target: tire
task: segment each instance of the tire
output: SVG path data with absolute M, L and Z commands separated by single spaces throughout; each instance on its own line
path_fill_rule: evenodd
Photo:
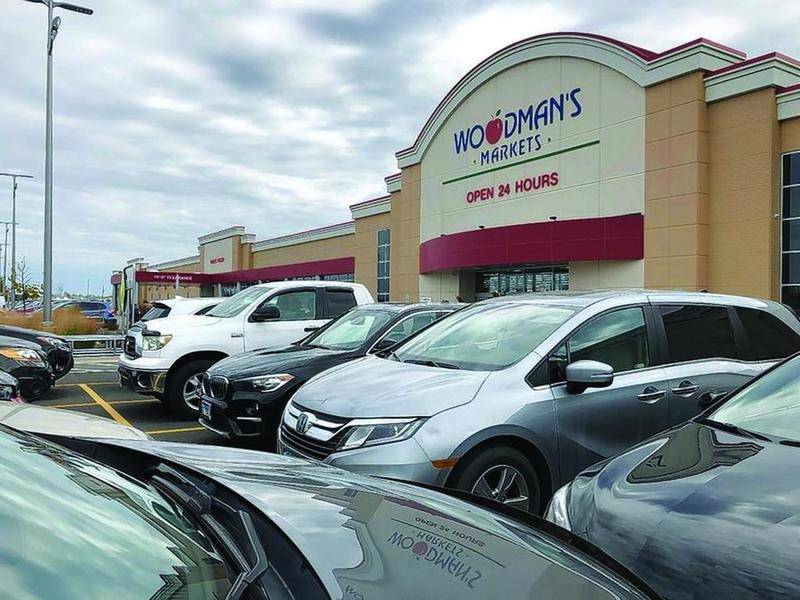
M 215 362 L 207 359 L 201 359 L 188 362 L 177 369 L 169 379 L 166 395 L 166 404 L 172 414 L 180 418 L 188 420 L 199 418 L 199 389 L 194 401 L 197 405 L 190 405 L 190 401 L 183 393 L 194 377 L 199 384 L 199 379 L 202 375 Z
M 514 508 L 535 514 L 540 514 L 542 507 L 542 494 L 538 476 L 534 467 L 520 451 L 507 446 L 495 446 L 486 449 L 467 459 L 466 464 L 461 465 L 451 485 L 455 488 L 495 500 Z M 501 489 L 502 481 L 506 481 L 505 490 Z M 508 486 L 509 476 L 511 481 Z

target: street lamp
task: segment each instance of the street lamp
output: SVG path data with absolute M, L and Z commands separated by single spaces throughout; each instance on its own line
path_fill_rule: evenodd
M 92 16 L 94 10 L 66 2 L 57 2 L 53 0 L 25 0 L 28 2 L 42 4 L 48 8 L 47 39 L 47 79 L 46 102 L 46 153 L 45 176 L 44 244 L 43 293 L 43 324 L 50 324 L 52 320 L 52 215 L 53 211 L 52 198 L 52 73 L 53 68 L 52 61 L 53 45 L 59 29 L 61 21 L 60 17 L 53 17 L 53 11 L 57 8 Z M 12 274 L 14 268 L 12 263 Z
M 12 180 L 12 214 L 11 227 L 12 231 L 11 254 L 11 280 L 10 303 L 13 310 L 16 299 L 14 285 L 16 274 L 16 191 L 18 186 L 17 181 L 18 178 L 25 178 L 32 179 L 34 176 L 18 173 L 0 173 L 0 176 L 10 177 Z

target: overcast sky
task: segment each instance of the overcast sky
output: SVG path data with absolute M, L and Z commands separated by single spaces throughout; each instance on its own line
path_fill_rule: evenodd
M 260 239 L 350 219 L 347 205 L 385 193 L 383 177 L 397 170 L 393 152 L 410 144 L 441 97 L 471 66 L 506 44 L 544 31 L 583 30 L 607 35 L 658 51 L 703 35 L 754 55 L 774 49 L 800 57 L 800 3 L 756 1 L 591 2 L 354 0 L 85 0 L 96 12 L 90 17 L 65 12 L 55 51 L 55 231 L 54 288 L 83 291 L 88 277 L 93 293 L 108 285 L 110 271 L 136 255 L 152 263 L 195 254 L 197 236 L 240 223 Z M 0 0 L 0 171 L 20 169 L 37 177 L 19 186 L 18 247 L 38 277 L 42 261 L 46 7 L 18 0 Z M 10 218 L 10 183 L 0 178 L 0 219 Z

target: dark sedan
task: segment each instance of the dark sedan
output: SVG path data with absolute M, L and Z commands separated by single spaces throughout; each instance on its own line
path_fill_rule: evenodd
M 322 464 L 246 450 L 164 442 L 62 439 L 59 444 L 0 425 L 0 523 L 4 524 L 0 546 L 1 596 L 11 598 L 136 598 L 318 599 L 473 598 L 582 598 L 620 600 L 658 597 L 634 576 L 591 545 L 539 520 L 522 520 L 422 488 L 360 476 Z
M 59 379 L 67 374 L 74 367 L 74 359 L 71 346 L 66 340 L 56 335 L 46 332 L 6 325 L 0 325 L 0 336 L 6 336 L 12 338 L 17 338 L 38 344 L 47 356 L 47 360 L 50 365 L 56 379 Z
M 282 412 L 291 395 L 306 381 L 322 371 L 392 346 L 445 315 L 462 307 L 457 304 L 393 304 L 385 303 L 356 307 L 299 342 L 286 347 L 249 352 L 225 359 L 212 366 L 204 375 L 202 391 L 200 424 L 226 438 L 241 439 L 257 439 L 264 447 L 273 448 Z
M 759 377 L 692 421 L 645 441 L 621 455 L 583 472 L 575 481 L 556 492 L 546 517 L 597 545 L 638 574 L 662 594 L 672 599 L 718 598 L 796 598 L 800 585 L 797 558 L 800 552 L 800 358 L 798 354 Z
M 0 335 L 0 369 L 13 376 L 19 381 L 21 394 L 24 399 L 36 399 L 51 389 L 55 382 L 55 375 L 48 361 L 48 357 L 41 344 L 14 337 Z

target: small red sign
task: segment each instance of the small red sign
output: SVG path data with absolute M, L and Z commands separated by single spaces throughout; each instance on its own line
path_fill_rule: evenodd
M 210 264 L 217 264 L 224 263 L 225 259 L 224 257 L 217 257 L 210 260 Z

